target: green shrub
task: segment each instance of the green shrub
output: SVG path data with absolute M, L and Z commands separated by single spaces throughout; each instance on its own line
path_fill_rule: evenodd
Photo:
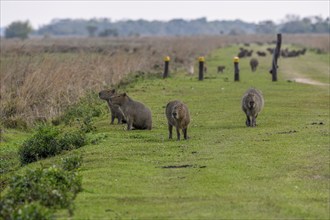
M 92 117 L 86 116 L 86 117 L 81 120 L 81 122 L 79 119 L 80 123 L 80 130 L 86 133 L 88 133 L 92 131 L 96 130 L 96 128 L 93 124 Z
M 51 211 L 47 208 L 41 205 L 37 202 L 33 202 L 31 203 L 27 203 L 22 206 L 18 209 L 13 211 L 11 215 L 11 219 L 27 220 L 36 219 L 48 220 L 52 219 L 51 216 Z
M 81 177 L 75 171 L 78 166 L 76 166 L 70 170 L 63 169 L 53 166 L 47 169 L 39 168 L 32 170 L 27 170 L 24 175 L 17 175 L 12 178 L 9 184 L 9 188 L 6 194 L 0 199 L 0 215 L 5 219 L 50 219 L 50 211 L 54 212 L 57 209 L 67 209 L 72 215 L 73 209 L 73 201 L 82 188 Z
M 87 94 L 86 95 L 86 96 L 80 99 L 79 102 L 69 107 L 65 112 L 60 118 L 59 121 L 63 121 L 67 125 L 72 123 L 78 119 L 78 120 L 82 120 L 86 118 L 98 117 L 102 114 L 101 105 L 102 101 L 99 99 L 97 94 L 92 92 Z
M 74 155 L 64 158 L 62 158 L 62 169 L 65 170 L 69 171 L 76 170 L 81 166 L 82 162 L 82 156 L 80 155 Z
M 26 140 L 19 148 L 18 152 L 21 164 L 23 165 L 45 158 L 53 156 L 60 153 L 64 150 L 70 150 L 74 149 L 79 148 L 86 144 L 86 134 L 79 130 L 72 130 L 61 132 L 55 127 L 46 124 L 40 126 L 32 137 Z
M 47 125 L 43 125 L 39 127 L 38 127 L 36 132 L 31 138 L 27 140 L 20 146 L 19 151 L 20 161 L 22 165 L 33 162 L 39 160 L 37 159 L 45 158 L 56 155 L 61 150 L 58 142 L 56 138 L 59 133 L 59 130 L 54 127 Z
M 82 132 L 78 130 L 73 130 L 71 131 L 67 131 L 60 134 L 57 139 L 58 139 L 58 143 L 60 147 L 61 150 L 70 150 L 82 147 L 83 146 L 86 144 L 86 135 Z

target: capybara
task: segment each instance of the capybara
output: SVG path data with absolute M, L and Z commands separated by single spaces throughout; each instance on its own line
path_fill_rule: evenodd
M 251 58 L 250 63 L 251 69 L 254 73 L 255 72 L 257 68 L 259 63 L 257 59 L 255 58 Z
M 225 66 L 218 66 L 217 69 L 217 73 L 221 72 L 222 74 L 225 68 Z
M 264 57 L 265 55 L 266 57 L 266 53 L 261 51 L 257 51 L 258 56 Z
M 150 109 L 146 107 L 143 103 L 136 101 L 129 97 L 126 93 L 121 93 L 123 94 L 118 94 L 111 97 L 110 101 L 115 105 L 119 105 L 124 115 L 127 122 L 127 130 L 137 129 L 144 130 L 144 129 L 151 130 L 152 128 L 152 117 Z
M 117 117 L 118 121 L 118 124 L 126 123 L 126 121 L 122 111 L 118 105 L 113 105 L 110 100 L 111 96 L 115 95 L 116 94 L 116 90 L 114 89 L 107 89 L 99 92 L 99 98 L 104 100 L 107 101 L 108 106 L 111 113 L 111 124 L 114 124 L 114 121 Z
M 248 89 L 243 96 L 242 101 L 242 109 L 245 113 L 247 118 L 246 121 L 246 126 L 251 127 L 255 127 L 256 125 L 256 119 L 258 115 L 261 111 L 264 105 L 264 99 L 262 95 L 261 91 L 258 90 L 253 88 Z
M 165 113 L 168 121 L 169 139 L 172 139 L 172 130 L 174 125 L 176 127 L 177 135 L 177 140 L 180 140 L 180 130 L 181 128 L 184 136 L 184 139 L 188 139 L 187 132 L 188 126 L 190 122 L 190 116 L 188 108 L 185 104 L 180 101 L 176 100 L 172 101 L 167 104 Z

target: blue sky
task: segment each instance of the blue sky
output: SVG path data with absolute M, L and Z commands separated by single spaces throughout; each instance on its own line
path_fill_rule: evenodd
M 95 18 L 108 18 L 114 21 L 128 19 L 165 20 L 170 20 L 174 18 L 193 19 L 205 17 L 209 20 L 229 20 L 240 19 L 249 22 L 256 22 L 267 20 L 272 20 L 277 23 L 281 22 L 287 14 L 293 14 L 302 17 L 319 15 L 324 18 L 329 17 L 330 4 L 330 0 L 300 1 L 296 0 L 286 1 L 281 0 L 277 1 L 245 1 L 240 1 L 236 0 L 232 1 L 173 1 L 108 1 L 104 0 L 98 1 L 82 1 L 76 0 L 72 1 L 58 0 L 48 0 L 44 1 L 36 0 L 23 0 L 19 1 L 15 0 L 1 0 L 1 22 L 0 26 L 4 27 L 14 21 L 22 21 L 29 20 L 33 27 L 37 28 L 42 25 L 47 24 L 54 18 L 69 18 L 73 19 L 78 18 L 88 19 Z

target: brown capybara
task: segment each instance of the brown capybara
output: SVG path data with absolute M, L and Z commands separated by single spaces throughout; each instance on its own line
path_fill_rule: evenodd
M 103 100 L 107 101 L 108 106 L 111 113 L 111 124 L 114 124 L 114 121 L 117 117 L 118 120 L 118 124 L 126 123 L 126 121 L 122 111 L 118 105 L 113 105 L 110 100 L 111 96 L 115 95 L 116 94 L 116 90 L 114 89 L 107 89 L 99 92 L 99 98 Z
M 190 116 L 188 108 L 185 104 L 180 101 L 176 100 L 172 101 L 167 104 L 165 113 L 168 121 L 169 137 L 169 139 L 172 139 L 172 130 L 174 125 L 176 127 L 177 135 L 177 140 L 180 140 L 180 130 L 181 128 L 184 136 L 184 139 L 188 139 L 187 133 L 187 129 L 190 122 Z
M 151 130 L 152 128 L 152 117 L 150 109 L 146 107 L 143 103 L 136 101 L 129 97 L 126 93 L 121 93 L 123 94 L 118 94 L 110 97 L 112 98 L 110 100 L 114 105 L 118 105 L 122 111 L 124 115 L 127 122 L 127 130 L 137 129 L 144 130 L 144 129 Z
M 222 73 L 223 73 L 223 72 L 225 68 L 225 66 L 218 66 L 217 69 L 217 73 L 220 73 L 218 72 Z
M 264 99 L 262 94 L 261 91 L 260 91 L 256 89 L 252 88 L 248 90 L 247 90 L 243 96 L 242 101 L 242 109 L 245 113 L 247 118 L 246 122 L 246 126 L 251 127 L 255 127 L 256 125 L 256 118 L 263 108 L 264 104 Z
M 250 63 L 251 71 L 255 72 L 257 68 L 259 63 L 257 59 L 255 58 L 251 58 Z

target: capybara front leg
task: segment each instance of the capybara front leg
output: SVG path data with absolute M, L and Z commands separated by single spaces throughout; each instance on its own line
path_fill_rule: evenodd
M 118 118 L 118 124 L 122 124 L 122 117 L 120 116 L 116 117 Z
M 183 129 L 184 138 L 186 141 L 189 137 L 187 135 L 187 128 L 185 128 L 186 129 Z
M 177 126 L 176 130 L 177 134 L 177 140 L 180 140 L 180 130 Z
M 247 116 L 246 122 L 246 126 L 250 127 L 249 126 L 251 125 L 251 121 L 249 116 Z
M 251 127 L 255 127 L 256 125 L 256 117 L 254 115 L 252 118 Z

